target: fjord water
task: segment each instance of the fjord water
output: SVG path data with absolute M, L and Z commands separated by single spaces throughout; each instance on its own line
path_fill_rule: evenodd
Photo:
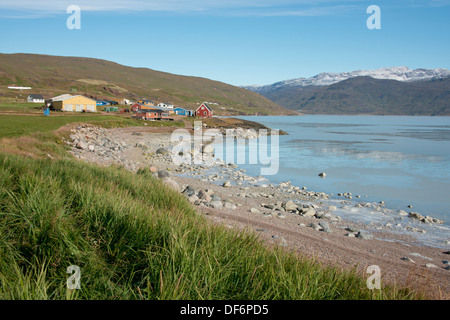
M 279 169 L 277 174 L 265 177 L 275 183 L 290 180 L 294 186 L 305 186 L 310 190 L 332 194 L 338 200 L 337 193 L 351 192 L 353 197 L 352 201 L 376 202 L 385 201 L 388 208 L 415 211 L 444 220 L 448 226 L 450 221 L 450 117 L 388 116 L 352 116 L 307 115 L 303 116 L 249 116 L 240 118 L 261 123 L 273 129 L 285 130 L 289 135 L 279 136 Z M 255 175 L 260 174 L 260 166 L 247 164 L 239 167 L 245 168 L 248 174 Z M 317 175 L 321 172 L 326 172 L 327 176 L 323 179 Z

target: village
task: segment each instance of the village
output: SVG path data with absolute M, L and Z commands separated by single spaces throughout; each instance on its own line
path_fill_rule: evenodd
M 151 100 L 141 99 L 134 101 L 127 99 L 109 99 L 95 100 L 82 95 L 77 95 L 65 94 L 46 99 L 40 94 L 30 94 L 27 98 L 27 103 L 38 103 L 44 105 L 44 115 L 49 115 L 49 111 L 74 112 L 82 112 L 87 113 L 91 112 L 122 113 L 133 113 L 132 118 L 150 121 L 174 121 L 173 115 L 188 117 L 208 118 L 213 117 L 213 111 L 207 102 L 201 103 L 196 110 L 186 109 L 169 103 L 161 102 L 157 104 Z

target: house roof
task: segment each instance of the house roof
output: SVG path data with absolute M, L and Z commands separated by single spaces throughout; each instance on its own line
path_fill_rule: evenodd
M 32 99 L 38 99 L 42 100 L 45 98 L 40 94 L 30 94 L 28 97 Z
M 68 94 L 62 94 L 64 95 L 60 95 L 52 98 L 50 100 L 54 101 L 58 101 L 63 98 L 68 97 L 72 97 L 72 95 Z
M 157 108 L 154 108 L 150 109 L 142 109 L 137 111 L 136 113 L 140 113 L 144 114 L 150 112 L 156 112 L 161 113 L 164 111 L 162 110 Z
M 54 100 L 56 99 L 52 99 L 52 101 L 63 101 L 73 98 L 78 97 L 82 97 L 93 101 L 96 102 L 96 101 L 90 98 L 84 97 L 86 96 L 78 95 L 73 96 L 69 95 L 70 96 L 59 98 L 61 99 Z
M 203 102 L 205 103 L 202 103 L 199 107 L 199 108 L 203 105 L 204 106 L 210 111 L 212 112 L 212 110 L 207 103 Z

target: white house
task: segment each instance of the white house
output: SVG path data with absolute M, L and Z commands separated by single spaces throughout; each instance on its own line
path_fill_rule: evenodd
M 38 94 L 30 94 L 27 98 L 27 102 L 30 103 L 44 103 L 45 101 L 44 97 L 42 95 Z
M 159 103 L 157 106 L 161 108 L 169 109 L 173 109 L 174 107 L 174 105 L 166 103 Z

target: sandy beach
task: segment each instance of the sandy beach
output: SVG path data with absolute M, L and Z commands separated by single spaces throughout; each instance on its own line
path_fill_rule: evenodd
M 326 202 L 330 197 L 326 194 L 309 190 L 300 186 L 292 186 L 288 181 L 280 185 L 275 185 L 262 178 L 247 176 L 244 170 L 232 164 L 221 163 L 210 156 L 213 166 L 185 165 L 175 165 L 171 159 L 171 128 L 149 128 L 145 127 L 104 129 L 87 126 L 72 128 L 69 144 L 73 155 L 81 160 L 107 166 L 116 163 L 133 172 L 146 168 L 150 170 L 170 186 L 185 195 L 199 213 L 215 224 L 223 225 L 231 229 L 244 229 L 254 233 L 269 246 L 280 246 L 327 265 L 348 269 L 355 269 L 365 277 L 370 276 L 366 271 L 369 266 L 375 265 L 380 267 L 382 283 L 402 287 L 411 287 L 423 292 L 429 297 L 435 299 L 450 299 L 450 287 L 449 246 L 437 247 L 418 245 L 414 236 L 417 230 L 400 234 L 383 227 L 375 228 L 349 221 L 336 214 L 337 209 L 347 208 L 348 202 L 344 199 L 334 206 Z M 383 208 L 382 204 L 370 204 L 374 209 Z

